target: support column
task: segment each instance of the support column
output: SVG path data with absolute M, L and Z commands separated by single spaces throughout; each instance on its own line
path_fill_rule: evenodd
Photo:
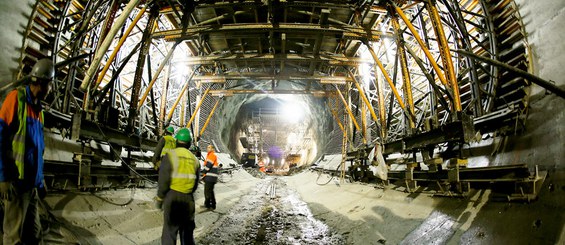
M 171 65 L 169 62 L 169 64 L 166 71 L 164 75 L 164 79 L 162 81 L 162 87 L 161 91 L 162 91 L 160 98 L 160 108 L 159 113 L 160 111 L 159 120 L 159 127 L 158 125 L 159 131 L 159 135 L 162 135 L 164 130 L 164 121 L 166 113 L 166 108 L 168 91 L 169 83 L 171 69 Z
M 445 74 L 446 80 L 449 82 L 453 95 L 455 111 L 459 112 L 463 110 L 462 109 L 457 78 L 455 74 L 449 47 L 437 9 L 435 5 L 437 1 L 433 0 L 427 0 L 425 4 L 430 16 L 431 22 L 434 28 L 435 33 L 439 48 L 441 58 L 443 63 Z
M 138 104 L 141 87 L 143 70 L 146 58 L 148 54 L 152 39 L 151 40 L 151 35 L 154 29 L 159 12 L 157 7 L 152 7 L 150 11 L 148 23 L 142 37 L 143 43 L 139 55 L 136 69 L 134 77 L 134 81 L 132 87 L 132 92 L 129 107 L 129 113 L 128 122 L 126 130 L 127 133 L 133 133 L 136 127 L 135 122 L 137 118 L 138 114 L 137 106 Z
M 402 33 L 400 31 L 400 26 L 398 20 L 393 11 L 389 11 L 393 17 L 391 18 L 391 22 L 395 31 L 396 36 L 397 36 L 396 40 L 398 56 L 401 67 L 402 76 L 403 80 L 403 86 L 404 98 L 409 111 L 409 116 L 414 118 L 408 118 L 409 125 L 410 127 L 408 132 L 413 133 L 415 126 L 415 115 L 413 98 L 412 91 L 410 74 L 408 68 L 407 58 L 406 53 L 404 49 L 404 41 Z

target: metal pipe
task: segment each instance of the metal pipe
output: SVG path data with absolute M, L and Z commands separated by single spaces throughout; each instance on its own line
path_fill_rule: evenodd
M 360 95 L 361 95 L 362 99 L 369 109 L 370 113 L 372 117 L 375 122 L 378 121 L 377 115 L 376 114 L 371 104 L 366 96 L 364 91 L 355 78 L 353 73 L 348 69 L 348 72 L 353 81 L 353 82 L 359 91 Z
M 143 104 L 147 97 L 153 86 L 163 69 L 170 59 L 171 58 L 178 43 L 175 43 L 171 49 L 169 51 L 166 56 L 162 61 L 156 72 L 153 77 L 146 89 L 146 90 L 139 102 L 137 109 L 139 110 Z
M 147 23 L 147 27 L 144 31 L 142 37 L 142 43 L 138 58 L 136 69 L 135 71 L 131 94 L 131 98 L 129 104 L 129 110 L 128 119 L 127 130 L 131 133 L 135 127 L 135 122 L 138 116 L 137 105 L 141 88 L 144 65 L 151 45 L 152 44 L 150 36 L 154 30 L 157 22 L 158 14 L 158 10 L 155 6 L 150 10 L 149 19 Z M 89 90 L 92 86 L 88 86 Z
M 137 23 L 143 15 L 147 7 L 143 7 L 134 19 L 128 28 L 122 36 L 117 45 L 114 49 L 112 53 L 106 62 L 106 63 L 102 70 L 98 75 L 98 77 L 94 87 L 98 87 L 108 70 L 112 62 L 128 37 L 131 32 L 136 25 Z M 85 80 L 83 81 L 86 81 L 86 77 Z
M 336 121 L 336 122 L 340 128 L 341 128 L 341 129 L 343 133 L 345 129 L 343 125 L 339 119 L 338 115 L 337 114 L 329 104 L 327 101 L 326 104 L 329 108 L 331 113 L 334 117 L 334 118 Z
M 389 76 L 388 73 L 381 62 L 380 61 L 377 55 L 371 47 L 368 42 L 364 42 L 364 43 L 367 47 L 367 48 L 373 57 L 374 60 L 377 64 L 384 76 L 396 98 L 398 102 L 402 109 L 406 109 L 402 99 L 399 94 L 393 82 Z
M 360 131 L 360 127 L 357 122 L 348 104 L 343 95 L 339 89 L 336 85 L 334 85 L 338 93 L 339 97 L 345 106 L 345 108 L 356 128 L 356 129 Z
M 418 43 L 428 59 L 432 65 L 433 68 L 436 72 L 438 77 L 442 84 L 447 85 L 447 82 L 434 58 L 422 40 L 414 26 L 412 25 L 410 21 L 404 13 L 397 5 L 392 2 L 391 3 L 392 5 L 400 17 L 402 18 L 406 25 L 412 33 L 414 37 Z
M 85 90 L 89 84 L 94 74 L 98 69 L 98 67 L 101 61 L 117 33 L 120 30 L 134 8 L 139 4 L 140 0 L 131 0 L 126 6 L 114 24 L 114 25 L 102 43 L 97 51 L 93 60 L 89 68 L 85 74 L 85 77 L 80 87 L 81 90 Z
M 200 100 L 195 109 L 195 110 L 192 115 L 187 125 L 185 126 L 188 128 L 190 127 L 192 123 L 195 118 L 196 114 L 198 113 L 201 106 L 207 95 L 211 88 L 211 86 L 210 85 L 203 95 L 202 99 Z
M 404 40 L 400 31 L 400 26 L 397 17 L 393 16 L 391 20 L 393 27 L 396 32 L 397 36 L 397 49 L 399 58 L 399 62 L 401 67 L 403 81 L 404 87 L 403 91 L 404 91 L 406 101 L 409 107 L 408 109 L 410 113 L 409 121 L 410 128 L 415 128 L 415 121 L 414 123 L 415 118 L 410 118 L 410 117 L 415 116 L 413 96 L 412 93 L 411 81 L 407 63 L 407 59 L 404 47 Z
M 163 134 L 164 123 L 165 115 L 166 115 L 165 110 L 167 101 L 168 89 L 170 74 L 171 70 L 171 66 L 170 63 L 167 67 L 167 71 L 165 73 L 164 78 L 162 81 L 162 86 L 160 99 L 159 122 L 158 128 L 159 136 Z
M 458 2 L 454 1 L 454 5 L 455 9 L 451 8 L 447 0 L 442 0 L 446 8 L 452 17 L 460 32 L 461 32 L 462 46 L 467 50 L 472 50 L 472 46 L 469 38 L 469 34 L 465 26 L 464 19 Z M 474 100 L 473 108 L 475 112 L 475 116 L 480 116 L 484 114 L 483 106 L 482 108 L 481 103 L 481 93 L 479 85 L 480 85 L 477 72 L 477 68 L 474 61 L 470 58 L 466 57 L 466 62 L 469 68 L 469 75 L 472 82 L 472 92 Z
M 527 79 L 532 82 L 550 91 L 563 98 L 565 98 L 565 90 L 552 84 L 552 83 L 532 74 L 502 62 L 492 59 L 485 57 L 479 56 L 471 52 L 463 50 L 453 50 L 462 55 L 473 58 L 507 70 L 515 73 L 523 78 Z
M 448 80 L 450 84 L 453 94 L 455 109 L 459 113 L 462 109 L 460 96 L 459 89 L 452 61 L 452 57 L 450 51 L 441 22 L 437 9 L 433 3 L 429 0 L 424 4 L 427 8 L 431 18 L 431 22 L 434 27 L 440 52 L 441 57 L 444 65 L 446 80 Z
M 168 115 L 167 116 L 167 122 L 171 120 L 173 114 L 175 109 L 179 102 L 182 96 L 188 87 L 192 78 L 196 72 L 196 70 L 199 68 L 195 68 L 192 72 L 192 73 L 185 85 L 183 87 L 180 93 L 174 103 Z
M 219 104 L 220 100 L 221 100 L 225 97 L 221 97 L 223 98 L 218 99 L 212 109 L 205 122 L 205 123 L 199 133 L 199 134 L 197 138 L 200 138 L 204 132 L 207 127 L 207 126 L 210 121 L 210 120 L 214 114 L 214 113 L 216 109 Z

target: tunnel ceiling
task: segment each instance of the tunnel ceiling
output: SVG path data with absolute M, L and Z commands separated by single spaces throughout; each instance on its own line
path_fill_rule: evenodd
M 216 144 L 220 150 L 238 155 L 243 152 L 261 151 L 256 145 L 242 144 L 242 136 L 247 143 L 258 140 L 267 145 L 277 144 L 270 136 L 255 139 L 245 133 L 249 126 L 257 125 L 247 116 L 249 112 L 274 109 L 262 102 L 293 101 L 310 105 L 303 127 L 313 131 L 302 139 L 311 148 L 316 148 L 314 155 L 340 152 L 344 143 L 354 148 L 364 144 L 396 142 L 471 117 L 476 131 L 515 130 L 523 125 L 529 82 L 514 74 L 461 54 L 461 50 L 480 56 L 495 59 L 525 70 L 529 69 L 528 47 L 516 4 L 512 1 L 486 0 L 388 1 L 382 0 L 336 1 L 212 1 L 128 1 L 41 0 L 36 3 L 27 28 L 20 65 L 21 78 L 39 58 L 52 57 L 57 64 L 57 80 L 54 87 L 55 93 L 49 99 L 49 114 L 57 119 L 52 127 L 65 127 L 73 116 L 82 121 L 81 131 L 97 131 L 96 127 L 88 128 L 86 121 L 150 141 L 157 139 L 164 126 L 190 127 L 201 142 Z M 96 132 L 84 133 L 74 138 L 96 138 Z M 132 141 L 130 147 L 139 147 L 139 141 Z

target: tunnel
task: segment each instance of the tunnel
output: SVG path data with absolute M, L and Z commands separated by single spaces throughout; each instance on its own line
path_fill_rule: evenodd
M 162 244 L 168 219 L 188 220 L 188 215 L 169 216 L 157 205 L 162 201 L 158 194 L 164 178 L 159 163 L 173 164 L 173 153 L 158 154 L 169 127 L 174 135 L 190 130 L 189 146 L 181 143 L 198 162 L 197 188 L 187 191 L 194 200 L 195 244 L 565 244 L 564 96 L 565 1 L 490 0 L 130 0 L 4 0 L 0 2 L 1 33 L 0 38 L 0 184 L 20 182 L 8 178 L 10 164 L 17 164 L 19 127 L 33 124 L 34 120 L 12 127 L 14 102 L 18 88 L 36 88 L 35 67 L 46 59 L 55 68 L 47 97 L 29 102 L 43 111 L 36 115 L 43 136 L 38 140 L 46 149 L 32 154 L 41 177 L 36 179 L 37 208 L 40 224 L 34 244 Z M 215 187 L 216 208 L 207 207 L 204 180 L 209 147 L 213 148 L 219 164 Z M 3 225 L 10 225 L 15 214 L 6 207 L 11 199 L 2 200 Z M 7 227 L 3 227 L 3 243 L 10 244 Z M 21 234 L 31 232 L 26 225 Z

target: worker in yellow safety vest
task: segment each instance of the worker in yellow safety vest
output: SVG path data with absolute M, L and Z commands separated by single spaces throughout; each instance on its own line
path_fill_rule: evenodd
M 189 150 L 192 139 L 191 132 L 186 128 L 182 128 L 176 135 L 176 148 L 168 152 L 162 159 L 159 171 L 157 198 L 155 198 L 157 208 L 162 209 L 164 214 L 164 221 L 161 240 L 161 244 L 176 244 L 177 235 L 180 235 L 181 244 L 194 244 L 193 232 L 195 228 L 195 206 L 193 194 L 196 190 L 198 186 L 197 176 L 200 174 L 200 165 L 197 159 Z
M 176 148 L 176 141 L 174 137 L 173 138 L 174 131 L 174 127 L 170 126 L 166 128 L 165 135 L 161 138 L 159 142 L 155 149 L 153 159 L 154 167 L 157 171 L 158 170 L 162 157 L 166 154 L 171 150 Z

